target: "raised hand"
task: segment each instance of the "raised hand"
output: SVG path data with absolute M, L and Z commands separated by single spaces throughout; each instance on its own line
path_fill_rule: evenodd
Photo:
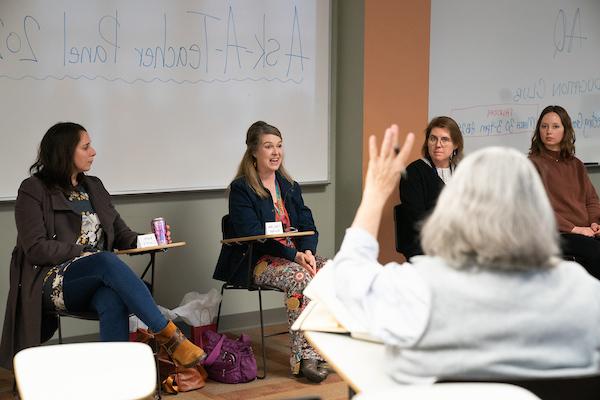
M 398 186 L 401 174 L 405 169 L 414 141 L 414 133 L 409 133 L 402 148 L 399 147 L 398 138 L 398 126 L 394 124 L 387 128 L 379 151 L 378 153 L 376 139 L 373 135 L 369 138 L 369 160 L 362 200 L 352 226 L 363 228 L 376 237 L 381 217 L 383 207 L 389 196 Z

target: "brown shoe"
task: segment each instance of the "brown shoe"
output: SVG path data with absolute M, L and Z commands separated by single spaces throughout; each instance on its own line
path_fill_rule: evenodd
M 329 373 L 329 369 L 319 367 L 319 362 L 315 359 L 303 359 L 301 362 L 301 366 L 300 370 L 302 375 L 312 382 L 319 383 L 325 379 Z
M 206 358 L 206 354 L 203 349 L 195 345 L 187 339 L 172 321 L 169 321 L 166 327 L 155 335 L 155 337 L 159 345 L 164 348 L 174 361 L 186 368 L 192 367 L 205 358 Z

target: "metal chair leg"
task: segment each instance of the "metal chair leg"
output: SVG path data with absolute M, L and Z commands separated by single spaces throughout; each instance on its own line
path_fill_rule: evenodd
M 61 318 L 59 313 L 56 314 L 58 329 L 58 342 L 59 344 L 63 344 L 62 334 L 61 323 Z
M 219 326 L 221 309 L 223 298 L 224 291 L 226 287 L 227 283 L 224 283 L 221 288 L 221 299 L 219 305 L 217 317 L 216 326 L 216 331 L 219 332 Z
M 156 371 L 156 379 L 157 385 L 154 397 L 155 400 L 161 400 L 162 398 L 161 393 L 162 395 L 162 387 L 161 389 L 162 382 L 160 376 L 159 362 L 158 358 L 159 346 L 155 339 L 153 342 L 152 348 L 155 361 Z
M 258 379 L 265 379 L 267 375 L 266 351 L 265 343 L 264 324 L 263 318 L 262 297 L 262 292 L 260 286 L 258 287 L 259 301 L 260 324 L 261 332 L 261 343 L 262 349 L 263 371 L 263 376 L 257 376 Z
M 13 381 L 12 390 L 13 398 L 14 400 L 18 400 L 20 399 L 20 395 L 18 391 L 17 385 L 16 376 L 13 375 Z

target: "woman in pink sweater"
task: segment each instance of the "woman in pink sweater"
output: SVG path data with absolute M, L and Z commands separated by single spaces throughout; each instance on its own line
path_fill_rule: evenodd
M 554 211 L 561 236 L 561 246 L 564 254 L 572 256 L 594 276 L 600 279 L 600 204 L 597 193 L 588 176 L 585 166 L 575 155 L 575 134 L 571 120 L 566 110 L 562 106 L 553 105 L 545 108 L 538 119 L 528 156 L 536 167 L 541 177 Z

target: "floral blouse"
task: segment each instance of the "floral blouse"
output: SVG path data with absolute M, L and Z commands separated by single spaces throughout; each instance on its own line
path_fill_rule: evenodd
M 276 195 L 275 214 L 275 220 L 282 223 L 283 231 L 288 232 L 293 229 L 291 226 L 291 222 L 286 208 L 282 198 L 280 190 L 279 185 L 276 180 Z M 281 238 L 275 239 L 278 241 L 288 247 L 296 248 L 291 238 L 287 237 L 288 238 Z
M 103 229 L 90 201 L 89 195 L 80 184 L 73 191 L 66 196 L 68 202 L 73 211 L 81 215 L 82 220 L 80 234 L 75 244 L 85 245 L 85 252 L 94 252 L 102 250 L 104 245 Z M 72 263 L 83 256 L 79 256 L 51 268 L 44 278 L 43 293 L 44 307 L 62 311 L 66 310 L 63 295 L 63 282 L 64 274 Z

